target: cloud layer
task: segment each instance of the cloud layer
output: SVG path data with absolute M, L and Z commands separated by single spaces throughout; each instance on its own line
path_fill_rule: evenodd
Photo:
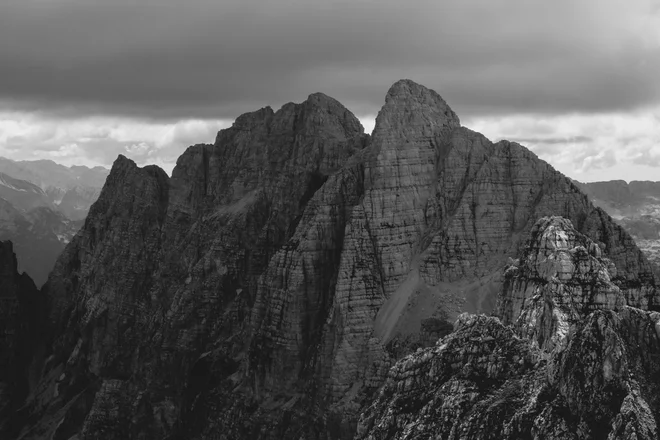
M 199 143 L 212 143 L 218 130 L 227 127 L 232 122 L 219 120 L 183 120 L 175 122 L 150 122 L 112 117 L 94 117 L 71 120 L 51 119 L 24 113 L 0 113 L 0 156 L 18 160 L 50 159 L 65 165 L 110 165 L 116 158 L 118 154 L 123 154 L 131 158 L 141 165 L 156 164 L 170 172 L 179 156 L 187 146 Z
M 55 112 L 59 115 L 115 114 L 153 118 L 227 118 L 269 104 L 277 106 L 289 101 L 301 101 L 311 92 L 322 91 L 336 98 L 361 115 L 379 110 L 386 89 L 395 81 L 406 76 L 437 90 L 459 114 L 471 116 L 517 112 L 611 111 L 635 108 L 660 101 L 660 45 L 660 19 L 656 0 L 559 0 L 552 2 L 537 0 L 420 0 L 405 2 L 390 0 L 279 1 L 231 0 L 215 2 L 204 0 L 112 0 L 5 0 L 0 6 L 0 101 L 15 110 Z
M 540 157 L 571 178 L 582 181 L 595 181 L 619 179 L 660 181 L 660 106 L 653 109 L 624 113 L 552 115 L 512 115 L 501 117 L 479 117 L 462 121 L 466 126 L 482 133 L 494 141 L 505 139 L 518 142 L 532 150 Z
M 634 179 L 659 180 L 660 141 L 660 0 L 559 0 L 552 2 L 537 0 L 412 0 L 408 2 L 377 0 L 224 0 L 216 3 L 208 0 L 3 0 L 0 9 L 0 155 L 16 159 L 52 159 L 65 164 L 110 165 L 120 152 L 142 164 L 156 163 L 170 170 L 181 152 L 190 144 L 213 141 L 217 130 L 230 124 L 239 114 L 269 105 L 277 109 L 286 102 L 300 102 L 317 90 L 334 97 L 358 115 L 369 132 L 389 86 L 400 78 L 410 78 L 439 92 L 459 115 L 464 124 L 496 140 L 504 138 L 518 141 L 568 175 L 581 180 Z

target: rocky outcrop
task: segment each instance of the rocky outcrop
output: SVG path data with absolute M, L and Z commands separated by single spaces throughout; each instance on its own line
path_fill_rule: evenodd
M 372 401 L 396 360 L 416 346 L 429 345 L 461 311 L 493 311 L 504 264 L 516 253 L 539 216 L 559 213 L 572 220 L 578 231 L 598 243 L 617 271 L 609 280 L 623 296 L 656 307 L 655 280 L 648 263 L 625 232 L 591 204 L 572 182 L 520 145 L 503 141 L 496 144 L 465 128 L 438 93 L 404 79 L 390 88 L 372 136 L 365 135 L 358 120 L 336 100 L 316 93 L 301 104 L 287 104 L 276 112 L 267 108 L 238 117 L 233 126 L 218 133 L 215 144 L 192 146 L 180 157 L 170 179 L 157 167 L 140 168 L 122 156 L 116 161 L 98 201 L 93 206 L 80 233 L 68 244 L 44 290 L 51 300 L 52 340 L 40 383 L 25 404 L 22 438 L 255 438 L 352 438 L 360 411 Z M 546 342 L 539 338 L 539 349 L 529 348 L 531 363 Z M 512 307 L 523 307 L 527 297 L 521 293 Z
M 46 319 L 46 306 L 45 299 L 38 291 L 35 285 L 28 275 L 17 273 L 17 262 L 11 241 L 0 242 L 0 432 L 11 432 L 14 428 L 12 417 L 39 379 L 39 372 L 36 366 L 43 355 L 43 342 Z
M 394 359 L 388 345 L 400 335 L 419 333 L 422 322 L 438 313 L 451 319 L 461 310 L 492 311 L 499 284 L 498 276 L 506 258 L 516 253 L 521 239 L 539 216 L 560 212 L 573 219 L 580 229 L 605 245 L 619 269 L 616 282 L 626 291 L 648 299 L 656 297 L 651 268 L 627 234 L 603 212 L 594 208 L 570 181 L 518 144 L 506 142 L 493 144 L 479 134 L 458 126 L 458 119 L 437 94 L 411 82 L 402 80 L 391 88 L 376 123 L 371 145 L 354 169 L 350 163 L 335 178 L 355 182 L 358 171 L 364 173 L 364 183 L 354 185 L 364 193 L 352 208 L 343 228 L 341 254 L 335 267 L 327 263 L 330 259 L 315 253 L 324 237 L 315 231 L 321 223 L 324 231 L 331 230 L 312 215 L 301 223 L 294 238 L 274 257 L 263 277 L 257 299 L 257 330 L 251 350 L 266 356 L 250 365 L 251 371 L 265 371 L 265 381 L 257 384 L 279 394 L 292 385 L 280 380 L 285 371 L 305 371 L 294 360 L 278 365 L 278 359 L 299 359 L 299 335 L 309 333 L 303 327 L 285 327 L 306 311 L 300 308 L 311 294 L 329 298 L 323 330 L 323 338 L 313 364 L 322 381 L 331 420 L 350 421 L 380 385 Z M 333 178 L 311 201 L 306 214 L 328 206 L 328 192 L 337 185 Z M 314 285 L 322 276 L 331 281 L 322 283 L 330 295 Z M 260 297 L 268 298 L 267 304 L 260 308 Z M 350 422 L 339 431 L 351 432 Z M 330 215 L 332 221 L 343 220 Z
M 647 310 L 647 298 L 627 295 L 613 283 L 615 267 L 595 242 L 576 231 L 570 221 L 557 217 L 541 219 L 532 229 L 530 239 L 519 260 L 513 262 L 505 271 L 505 284 L 500 296 L 499 318 L 466 314 L 459 315 L 454 333 L 439 340 L 435 347 L 419 350 L 400 361 L 389 371 L 387 380 L 374 403 L 363 413 L 358 428 L 357 439 L 411 439 L 415 438 L 476 439 L 496 438 L 507 439 L 653 439 L 658 438 L 660 370 L 660 313 Z
M 140 168 L 122 156 L 116 162 L 100 197 L 91 209 L 81 232 L 74 238 L 58 262 L 45 290 L 52 299 L 51 320 L 58 330 L 41 387 L 29 404 L 40 423 L 22 435 L 64 437 L 74 435 L 122 438 L 141 435 L 161 439 L 175 432 L 191 436 L 202 427 L 196 419 L 217 420 L 217 415 L 200 414 L 216 403 L 193 405 L 197 401 L 221 399 L 229 420 L 233 406 L 239 419 L 252 416 L 254 397 L 237 392 L 228 396 L 226 388 L 242 376 L 237 367 L 247 361 L 248 323 L 259 277 L 275 252 L 291 237 L 311 197 L 353 153 L 362 149 L 368 140 L 358 120 L 335 100 L 317 93 L 300 105 L 288 104 L 276 113 L 268 108 L 238 118 L 233 127 L 220 133 L 216 144 L 191 147 L 180 159 L 170 179 L 157 167 Z

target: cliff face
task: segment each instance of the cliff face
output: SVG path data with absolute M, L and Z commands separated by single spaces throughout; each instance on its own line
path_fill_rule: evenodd
M 239 117 L 231 128 L 219 132 L 215 144 L 190 147 L 179 159 L 170 179 L 157 167 L 140 168 L 121 156 L 115 163 L 98 201 L 94 204 L 81 231 L 66 248 L 44 290 L 51 299 L 52 346 L 39 385 L 27 400 L 21 438 L 263 438 L 350 438 L 355 432 L 358 414 L 372 400 L 397 358 L 418 345 L 427 345 L 460 311 L 492 311 L 504 266 L 539 217 L 558 213 L 572 220 L 576 230 L 598 243 L 616 270 L 608 282 L 639 308 L 658 306 L 651 268 L 629 236 L 602 211 L 593 207 L 573 183 L 520 145 L 507 142 L 494 143 L 460 125 L 458 118 L 437 93 L 405 79 L 390 88 L 372 136 L 365 135 L 357 119 L 338 102 L 322 94 L 311 95 L 303 104 L 287 104 L 275 113 L 269 107 Z M 525 289 L 507 307 L 515 311 L 525 306 Z M 527 368 L 503 365 L 498 375 Z M 529 364 L 542 348 L 528 348 Z M 546 338 L 539 336 L 538 347 L 544 347 Z
M 43 330 L 46 319 L 46 306 L 45 299 L 38 291 L 33 281 L 25 274 L 19 274 L 17 270 L 17 262 L 12 242 L 0 242 L 0 432 L 13 430 L 12 416 L 39 379 L 39 371 L 32 368 L 43 354 Z
M 628 297 L 612 282 L 616 269 L 611 260 L 602 256 L 600 246 L 576 231 L 570 221 L 557 217 L 539 219 L 520 258 L 507 268 L 505 286 L 500 296 L 500 318 L 462 314 L 456 322 L 454 333 L 438 341 L 435 347 L 421 350 L 401 360 L 392 368 L 378 397 L 361 417 L 356 438 L 381 439 L 441 438 L 446 439 L 521 439 L 658 439 L 660 371 L 660 313 L 644 310 L 646 303 L 637 296 Z

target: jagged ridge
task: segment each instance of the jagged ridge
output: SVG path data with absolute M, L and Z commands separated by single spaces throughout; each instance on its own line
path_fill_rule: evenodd
M 637 297 L 628 297 L 612 282 L 614 265 L 601 255 L 598 245 L 574 229 L 569 220 L 553 217 L 539 220 L 521 257 L 506 270 L 506 284 L 500 296 L 500 318 L 462 314 L 457 321 L 454 333 L 438 341 L 435 347 L 418 351 L 399 362 L 390 370 L 387 381 L 373 405 L 362 415 L 356 439 L 410 439 L 414 438 L 475 439 L 499 438 L 504 439 L 536 438 L 551 439 L 654 439 L 658 437 L 660 372 L 660 313 L 641 310 Z
M 371 138 L 364 134 L 359 121 L 337 101 L 317 93 L 301 104 L 287 104 L 275 113 L 270 107 L 238 117 L 232 128 L 220 131 L 214 145 L 191 146 L 179 159 L 170 179 L 157 167 L 140 168 L 122 156 L 116 161 L 105 186 L 81 230 L 59 260 L 44 291 L 51 297 L 52 348 L 41 379 L 27 400 L 22 438 L 168 438 L 210 438 L 221 436 L 236 438 L 350 438 L 356 430 L 357 416 L 381 386 L 391 365 L 410 348 L 388 349 L 399 338 L 420 336 L 424 319 L 453 319 L 461 310 L 492 310 L 502 267 L 540 215 L 559 213 L 573 220 L 578 230 L 600 243 L 618 271 L 612 281 L 623 294 L 654 308 L 658 303 L 651 267 L 626 233 L 603 212 L 593 207 L 574 184 L 520 145 L 503 141 L 496 144 L 465 128 L 439 95 L 407 79 L 392 85 Z

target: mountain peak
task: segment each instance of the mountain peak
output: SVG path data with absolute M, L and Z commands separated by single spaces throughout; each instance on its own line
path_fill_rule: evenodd
M 378 114 L 374 131 L 374 136 L 388 132 L 406 132 L 411 130 L 423 135 L 430 135 L 443 128 L 456 128 L 460 126 L 460 119 L 438 93 L 409 79 L 402 79 L 393 84 L 388 91 L 385 100 L 385 104 Z
M 315 92 L 317 93 L 313 93 L 308 96 L 307 101 L 314 102 L 324 102 L 339 103 L 337 100 L 321 92 Z
M 457 116 L 442 97 L 435 91 L 413 81 L 408 79 L 402 79 L 393 84 L 389 89 L 386 96 L 386 106 L 392 104 L 424 105 L 436 110 L 446 112 L 446 116 L 451 119 L 455 119 L 456 124 L 460 123 Z
M 437 95 L 436 92 L 424 86 L 409 79 L 400 79 L 393 84 L 389 89 L 387 93 L 387 97 L 393 97 L 409 95 Z
M 117 166 L 122 166 L 131 165 L 129 164 L 135 165 L 135 162 L 122 154 L 119 154 L 117 158 L 113 164 L 113 168 Z

